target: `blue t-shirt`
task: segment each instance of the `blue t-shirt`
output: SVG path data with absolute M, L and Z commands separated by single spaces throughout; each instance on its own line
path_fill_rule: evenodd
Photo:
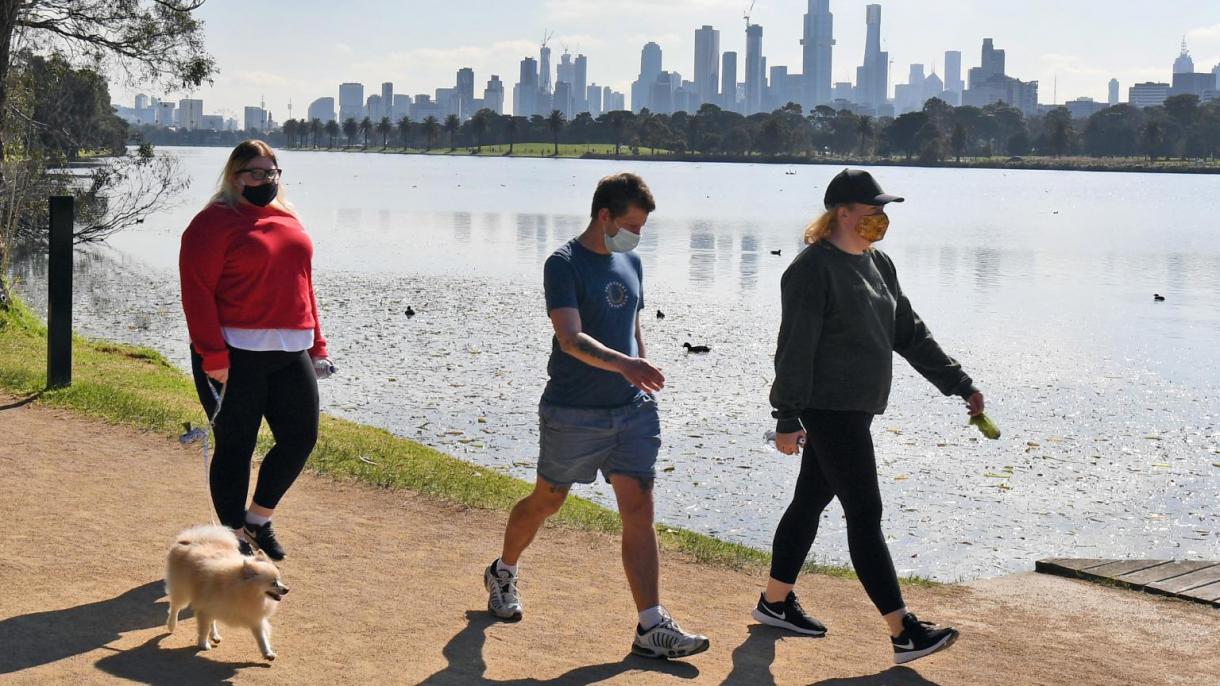
M 635 253 L 598 254 L 582 246 L 577 238 L 557 249 L 547 260 L 544 267 L 544 286 L 547 312 L 559 308 L 575 308 L 579 310 L 583 332 L 607 347 L 632 357 L 640 355 L 635 334 L 638 312 L 643 306 L 642 267 L 640 259 Z M 593 408 L 619 407 L 633 402 L 644 393 L 631 385 L 622 375 L 588 365 L 561 350 L 557 337 L 552 338 L 552 351 L 548 365 L 549 380 L 543 394 L 543 401 L 559 406 Z

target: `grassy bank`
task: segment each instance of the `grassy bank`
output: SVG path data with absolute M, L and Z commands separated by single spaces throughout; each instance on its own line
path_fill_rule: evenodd
M 65 389 L 45 390 L 46 327 L 18 301 L 7 311 L 0 309 L 0 390 L 24 398 L 38 396 L 36 402 L 169 437 L 179 435 L 183 422 L 203 423 L 204 419 L 190 378 L 151 349 L 76 338 L 74 344 L 73 386 Z M 320 474 L 395 489 L 405 489 L 466 506 L 505 511 L 532 489 L 530 484 L 486 468 L 467 463 L 416 442 L 394 436 L 387 431 L 324 415 L 318 444 L 309 467 Z M 657 526 L 663 548 L 689 554 L 701 562 L 738 568 L 768 564 L 768 553 L 662 524 Z M 621 529 L 616 512 L 573 495 L 553 521 L 560 525 L 601 532 L 616 533 Z M 849 569 L 810 564 L 807 571 L 838 576 L 855 576 Z M 269 447 L 270 437 L 264 424 L 259 450 L 260 455 Z M 930 584 L 922 579 L 910 579 L 911 583 Z
M 519 143 L 512 146 L 511 156 L 508 145 L 485 145 L 480 148 L 463 146 L 450 150 L 447 145 L 440 144 L 430 149 L 418 148 L 384 147 L 371 145 L 366 148 L 358 146 L 329 148 L 296 147 L 288 149 L 307 151 L 324 151 L 381 154 L 410 154 L 464 157 L 477 156 L 490 157 L 552 158 L 580 159 L 594 157 L 614 157 L 615 146 L 611 144 L 559 144 L 559 155 L 555 155 L 555 146 L 550 143 Z M 670 151 L 661 149 L 641 148 L 641 160 L 651 155 L 668 155 Z M 626 154 L 629 150 L 624 146 L 621 151 Z

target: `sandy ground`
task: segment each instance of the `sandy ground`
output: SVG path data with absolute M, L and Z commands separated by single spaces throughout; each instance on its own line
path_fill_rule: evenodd
M 707 568 L 668 554 L 663 571 L 665 602 L 684 626 L 710 635 L 712 650 L 686 661 L 651 661 L 628 655 L 634 616 L 614 537 L 557 529 L 545 529 L 522 563 L 526 620 L 517 624 L 497 624 L 486 616 L 481 571 L 497 554 L 505 514 L 443 505 L 417 496 L 304 476 L 285 500 L 275 521 L 290 557 L 280 566 L 291 591 L 273 621 L 277 661 L 266 663 L 248 633 L 229 629 L 221 646 L 201 656 L 193 647 L 194 621 L 187 618 L 175 634 L 166 634 L 162 576 L 165 550 L 179 529 L 208 519 L 199 452 L 169 440 L 93 421 L 0 398 L 0 567 L 0 683 L 135 683 L 671 684 L 1215 684 L 1220 670 L 1220 610 L 1063 579 L 1024 574 L 959 586 L 907 590 L 908 604 L 926 618 L 955 625 L 964 633 L 952 650 L 896 668 L 879 619 L 856 582 L 814 577 L 799 583 L 804 604 L 831 628 L 825 639 L 794 638 L 755 624 L 749 615 L 763 574 Z

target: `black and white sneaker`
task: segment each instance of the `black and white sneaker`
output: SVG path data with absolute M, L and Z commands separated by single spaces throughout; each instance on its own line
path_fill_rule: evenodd
M 286 554 L 276 537 L 270 521 L 258 526 L 248 522 L 244 525 L 242 532 L 245 539 L 255 548 L 263 552 L 274 561 L 280 561 L 284 559 Z
M 489 612 L 494 616 L 500 619 L 512 622 L 521 621 L 523 614 L 523 609 L 519 592 L 517 586 L 518 581 L 517 576 L 506 570 L 497 570 L 497 561 L 490 565 L 485 571 L 484 578 L 484 585 L 489 594 L 487 607 Z
M 825 635 L 827 631 L 826 627 L 820 622 L 806 613 L 801 606 L 794 592 L 790 592 L 784 601 L 773 603 L 766 602 L 765 595 L 761 594 L 757 605 L 752 614 L 753 618 L 761 623 L 810 636 L 819 637 Z
M 645 631 L 641 625 L 637 625 L 631 649 L 633 653 L 644 657 L 665 659 L 686 657 L 707 651 L 710 645 L 709 639 L 705 636 L 685 631 L 667 614 L 657 626 Z
M 958 639 L 959 632 L 952 627 L 936 628 L 935 623 L 919 621 L 914 614 L 908 613 L 903 619 L 903 632 L 897 637 L 892 637 L 895 664 L 904 664 L 949 647 Z

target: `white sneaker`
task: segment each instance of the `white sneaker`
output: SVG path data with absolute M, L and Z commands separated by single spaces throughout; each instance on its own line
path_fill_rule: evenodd
M 632 652 L 638 655 L 653 658 L 671 658 L 686 657 L 706 651 L 710 645 L 709 639 L 705 636 L 685 632 L 671 617 L 665 616 L 661 623 L 646 632 L 638 624 L 632 646 Z
M 489 592 L 488 605 L 488 611 L 495 617 L 509 621 L 516 622 L 522 619 L 522 606 L 517 586 L 517 577 L 506 570 L 497 570 L 495 561 L 486 569 L 484 577 L 485 588 Z

